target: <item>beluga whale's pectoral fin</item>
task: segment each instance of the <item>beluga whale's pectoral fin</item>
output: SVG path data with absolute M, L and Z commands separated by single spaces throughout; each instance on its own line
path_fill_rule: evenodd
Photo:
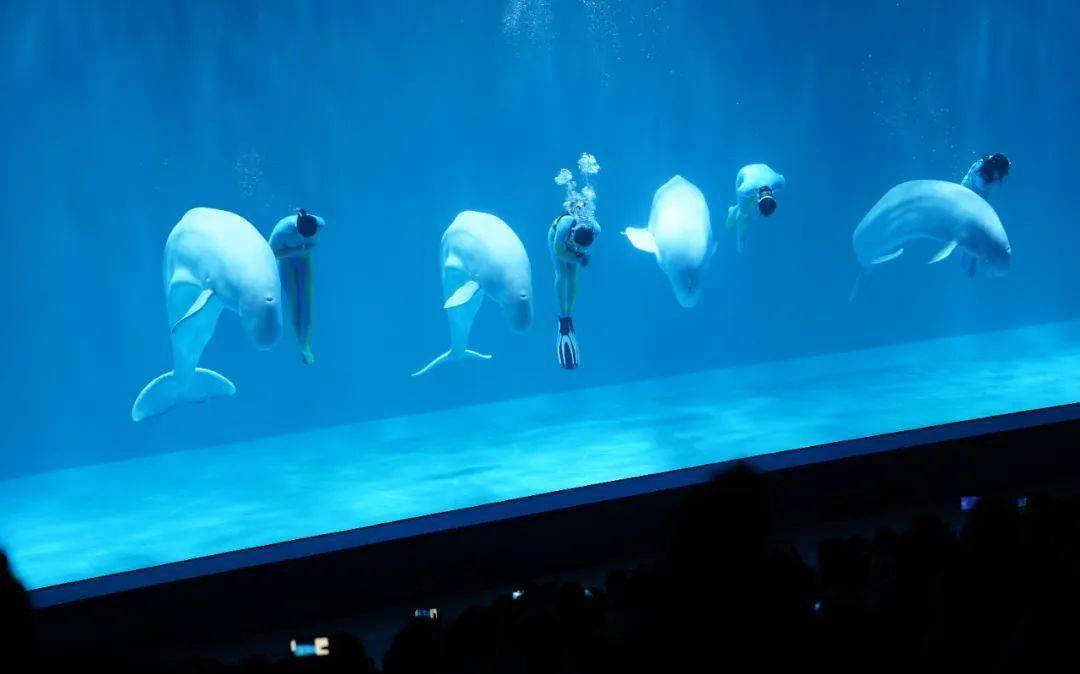
M 727 216 L 725 222 L 725 227 L 730 229 L 737 223 L 739 211 L 738 206 L 730 206 L 727 212 Z
M 928 262 L 928 264 L 934 264 L 942 261 L 950 256 L 956 248 L 958 244 L 958 242 L 954 240 L 949 242 L 933 257 Z
M 445 302 L 443 306 L 444 309 L 449 309 L 460 306 L 470 301 L 476 292 L 480 287 L 478 283 L 474 280 L 470 280 L 465 283 L 456 290 Z
M 207 288 L 202 291 L 195 300 L 184 315 L 171 326 L 171 331 L 175 333 L 180 326 L 186 321 L 194 316 L 205 307 L 208 301 L 210 300 L 214 293 L 212 289 Z
M 639 228 L 627 227 L 623 233 L 635 248 L 644 252 L 656 254 L 658 250 L 654 237 L 647 229 Z
M 901 247 L 894 251 L 885 255 L 880 256 L 872 261 L 872 264 L 875 265 L 881 264 L 892 260 L 897 258 L 904 252 L 904 248 Z

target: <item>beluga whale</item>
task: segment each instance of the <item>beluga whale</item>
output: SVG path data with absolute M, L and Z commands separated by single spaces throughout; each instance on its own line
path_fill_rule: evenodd
M 188 211 L 173 228 L 165 244 L 163 273 L 174 368 L 149 382 L 138 395 L 131 410 L 132 420 L 137 421 L 168 411 L 179 401 L 195 402 L 235 393 L 235 385 L 220 373 L 196 366 L 213 333 L 219 316 L 225 309 L 235 313 L 258 349 L 268 349 L 278 341 L 282 330 L 281 284 L 274 254 L 268 242 L 247 220 L 231 212 L 209 208 L 195 208 Z
M 522 242 L 506 222 L 493 215 L 475 211 L 464 211 L 457 216 L 441 237 L 440 260 L 444 305 L 450 329 L 450 349 L 411 375 L 417 377 L 448 361 L 467 360 L 488 360 L 492 356 L 466 348 L 472 323 L 486 295 L 501 307 L 515 332 L 522 332 L 530 327 L 533 315 L 532 302 L 533 294 L 530 262 Z
M 713 237 L 708 206 L 702 193 L 697 187 L 677 174 L 659 188 L 654 196 L 647 228 L 626 228 L 623 233 L 636 249 L 655 255 L 658 264 L 669 280 L 677 300 L 684 308 L 693 308 L 700 300 L 702 277 L 716 249 L 716 243 Z
M 786 183 L 785 177 L 763 163 L 744 165 L 737 174 L 735 191 L 736 203 L 727 210 L 726 228 L 736 230 L 736 251 L 742 253 L 744 246 L 745 232 L 749 224 L 770 216 L 778 209 L 776 195 Z
M 938 264 L 959 249 L 968 257 L 968 275 L 974 275 L 977 265 L 981 263 L 991 275 L 1001 275 L 1009 268 L 1012 252 L 1006 232 L 996 212 L 984 198 L 968 187 L 952 182 L 937 180 L 914 180 L 899 184 L 888 191 L 862 219 L 854 231 L 852 239 L 855 254 L 862 268 L 861 276 L 877 266 L 900 257 L 909 243 L 921 239 L 929 239 L 940 245 L 938 252 L 929 259 L 928 264 Z M 852 294 L 853 300 L 858 288 L 858 280 Z

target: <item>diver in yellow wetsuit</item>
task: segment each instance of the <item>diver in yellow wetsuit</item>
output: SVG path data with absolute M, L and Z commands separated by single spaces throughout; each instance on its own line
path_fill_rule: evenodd
M 557 354 L 560 365 L 566 369 L 576 369 L 580 364 L 580 354 L 572 320 L 573 308 L 578 289 L 579 269 L 589 264 L 591 247 L 600 232 L 600 226 L 593 220 L 584 220 L 567 212 L 555 218 L 550 227 L 548 238 L 549 247 L 555 272 L 555 286 L 558 308 Z
M 580 190 L 571 172 L 563 167 L 555 177 L 555 183 L 565 188 L 566 194 L 563 204 L 564 212 L 554 219 L 549 229 L 548 242 L 555 274 L 555 287 L 558 305 L 556 346 L 559 365 L 568 371 L 580 367 L 580 353 L 572 318 L 574 304 L 577 294 L 580 268 L 589 265 L 591 248 L 600 232 L 600 227 L 595 218 L 596 193 L 590 183 L 590 177 L 599 173 L 600 167 L 593 155 L 583 152 L 576 163 L 583 183 Z

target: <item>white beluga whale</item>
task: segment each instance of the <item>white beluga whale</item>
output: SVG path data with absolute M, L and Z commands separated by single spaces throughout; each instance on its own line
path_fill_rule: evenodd
M 736 251 L 742 253 L 746 228 L 750 222 L 771 216 L 777 209 L 776 195 L 786 183 L 784 176 L 763 163 L 745 165 L 737 172 L 735 189 L 736 203 L 727 210 L 726 228 L 736 228 Z
M 929 260 L 930 264 L 941 262 L 959 249 L 970 257 L 969 274 L 974 274 L 976 264 L 981 263 L 991 274 L 1000 275 L 1008 269 L 1011 259 L 1011 247 L 1005 230 L 997 214 L 987 201 L 967 187 L 952 182 L 937 180 L 915 180 L 902 183 L 889 190 L 863 218 L 854 231 L 852 240 L 855 253 L 864 273 L 903 254 L 906 244 L 921 239 L 930 239 L 941 245 L 939 251 Z
M 716 249 L 711 226 L 709 210 L 703 194 L 695 185 L 680 176 L 676 175 L 659 188 L 654 196 L 647 228 L 626 228 L 623 232 L 636 249 L 655 255 L 658 264 L 669 279 L 679 304 L 686 308 L 694 307 L 700 300 L 702 277 Z
M 235 393 L 235 386 L 223 375 L 197 365 L 203 351 L 213 334 L 219 314 L 226 309 L 238 315 L 245 330 L 259 349 L 268 349 L 278 341 L 282 327 L 281 286 L 275 256 L 269 244 L 247 220 L 233 213 L 210 208 L 194 208 L 186 213 L 172 230 L 165 244 L 164 261 L 164 281 L 173 357 L 173 369 L 155 378 L 142 389 L 132 407 L 131 415 L 134 422 L 167 411 L 180 401 L 195 402 Z
M 532 286 L 530 262 L 521 240 L 505 222 L 494 215 L 473 211 L 464 211 L 458 215 L 444 233 L 441 241 L 440 256 L 444 304 L 450 329 L 451 348 L 411 375 L 417 377 L 446 362 L 465 359 L 486 360 L 492 356 L 466 348 L 473 321 L 485 297 L 489 297 L 502 308 L 515 332 L 525 331 L 532 323 Z

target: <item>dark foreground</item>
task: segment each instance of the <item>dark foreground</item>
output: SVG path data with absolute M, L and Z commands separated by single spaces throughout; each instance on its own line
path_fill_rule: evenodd
M 62 671 L 215 672 L 585 672 L 684 671 L 750 662 L 764 671 L 823 666 L 829 671 L 1027 670 L 1071 653 L 1080 589 L 1080 501 L 1068 495 L 1030 494 L 1022 499 L 985 497 L 970 511 L 953 515 L 918 514 L 899 530 L 882 526 L 870 535 L 824 537 L 808 550 L 775 531 L 773 505 L 779 483 L 772 477 L 737 468 L 684 495 L 670 520 L 663 555 L 628 569 L 610 572 L 601 586 L 587 588 L 576 582 L 523 583 L 520 598 L 501 593 L 454 616 L 409 619 L 395 636 L 378 669 L 358 635 L 330 635 L 328 657 L 298 659 L 254 657 L 230 663 L 181 657 L 165 661 L 136 642 L 102 648 L 89 645 L 66 652 L 36 649 L 35 621 L 26 595 L 4 568 L 0 591 L 5 629 L 1 646 L 20 668 L 7 671 Z

